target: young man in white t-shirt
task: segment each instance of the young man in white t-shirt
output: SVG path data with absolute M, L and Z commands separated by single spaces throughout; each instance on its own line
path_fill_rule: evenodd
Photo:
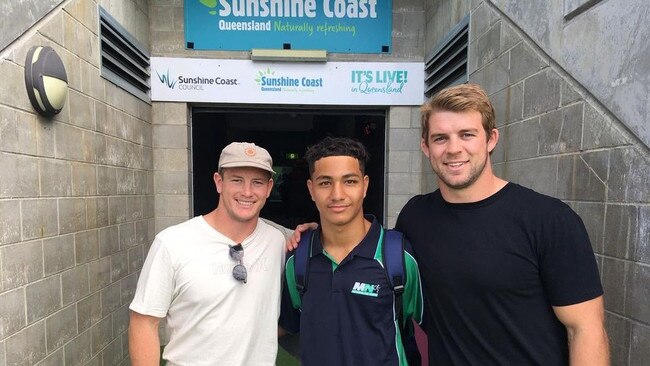
M 273 184 L 272 158 L 266 150 L 254 144 L 236 142 L 225 147 L 220 156 L 218 172 L 213 175 L 219 197 L 218 207 L 211 212 L 163 230 L 155 238 L 141 272 L 133 302 L 130 304 L 129 349 L 132 365 L 158 365 L 160 361 L 160 346 L 158 330 L 160 320 L 166 317 L 169 340 L 162 355 L 169 366 L 182 365 L 274 365 L 277 353 L 277 327 L 281 289 L 281 273 L 284 260 L 284 237 L 281 232 L 259 218 L 259 213 L 270 194 Z

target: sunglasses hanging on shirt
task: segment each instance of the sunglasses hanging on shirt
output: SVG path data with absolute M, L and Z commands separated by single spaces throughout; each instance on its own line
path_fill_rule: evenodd
M 243 263 L 243 258 L 244 254 L 243 247 L 240 242 L 239 244 L 233 246 L 229 246 L 229 254 L 232 259 L 239 262 L 238 264 L 233 267 L 232 274 L 235 279 L 246 284 L 247 280 L 247 271 Z

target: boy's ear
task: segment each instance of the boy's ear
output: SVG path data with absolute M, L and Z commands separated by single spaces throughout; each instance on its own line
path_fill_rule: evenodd
M 366 197 L 367 192 L 369 185 L 369 177 L 368 175 L 364 175 L 363 179 L 364 183 L 364 200 Z
M 314 197 L 312 192 L 313 184 L 313 183 L 311 179 L 308 179 L 306 183 L 307 185 L 308 191 L 309 189 L 310 196 L 313 202 L 314 200 L 315 202 Z

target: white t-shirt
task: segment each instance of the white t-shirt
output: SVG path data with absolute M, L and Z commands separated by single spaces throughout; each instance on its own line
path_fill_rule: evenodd
M 243 261 L 248 273 L 247 284 L 233 278 L 232 269 L 238 263 L 229 257 L 229 245 L 237 244 L 211 227 L 203 217 L 199 216 L 178 225 L 165 229 L 156 236 L 142 269 L 130 309 L 138 313 L 167 319 L 168 342 L 163 355 L 170 365 L 274 365 L 277 353 L 277 326 L 280 309 L 282 267 L 284 263 L 285 239 L 281 232 L 259 219 L 254 232 L 242 242 L 244 253 Z

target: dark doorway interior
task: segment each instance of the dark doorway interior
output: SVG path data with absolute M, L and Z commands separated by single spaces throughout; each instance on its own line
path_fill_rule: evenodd
M 326 136 L 345 136 L 354 138 L 362 142 L 370 152 L 370 160 L 366 167 L 366 172 L 370 177 L 370 184 L 364 206 L 365 212 L 373 214 L 383 223 L 384 188 L 385 109 L 362 110 L 292 109 L 264 109 L 214 108 L 194 107 L 192 113 L 193 202 L 194 216 L 210 212 L 216 206 L 218 198 L 212 176 L 216 169 L 220 152 L 229 142 L 240 141 L 253 142 L 267 149 L 273 157 L 276 174 L 274 178 L 275 184 L 270 198 L 260 215 L 292 229 L 296 224 L 319 219 L 306 187 L 307 171 L 302 158 L 307 147 Z

